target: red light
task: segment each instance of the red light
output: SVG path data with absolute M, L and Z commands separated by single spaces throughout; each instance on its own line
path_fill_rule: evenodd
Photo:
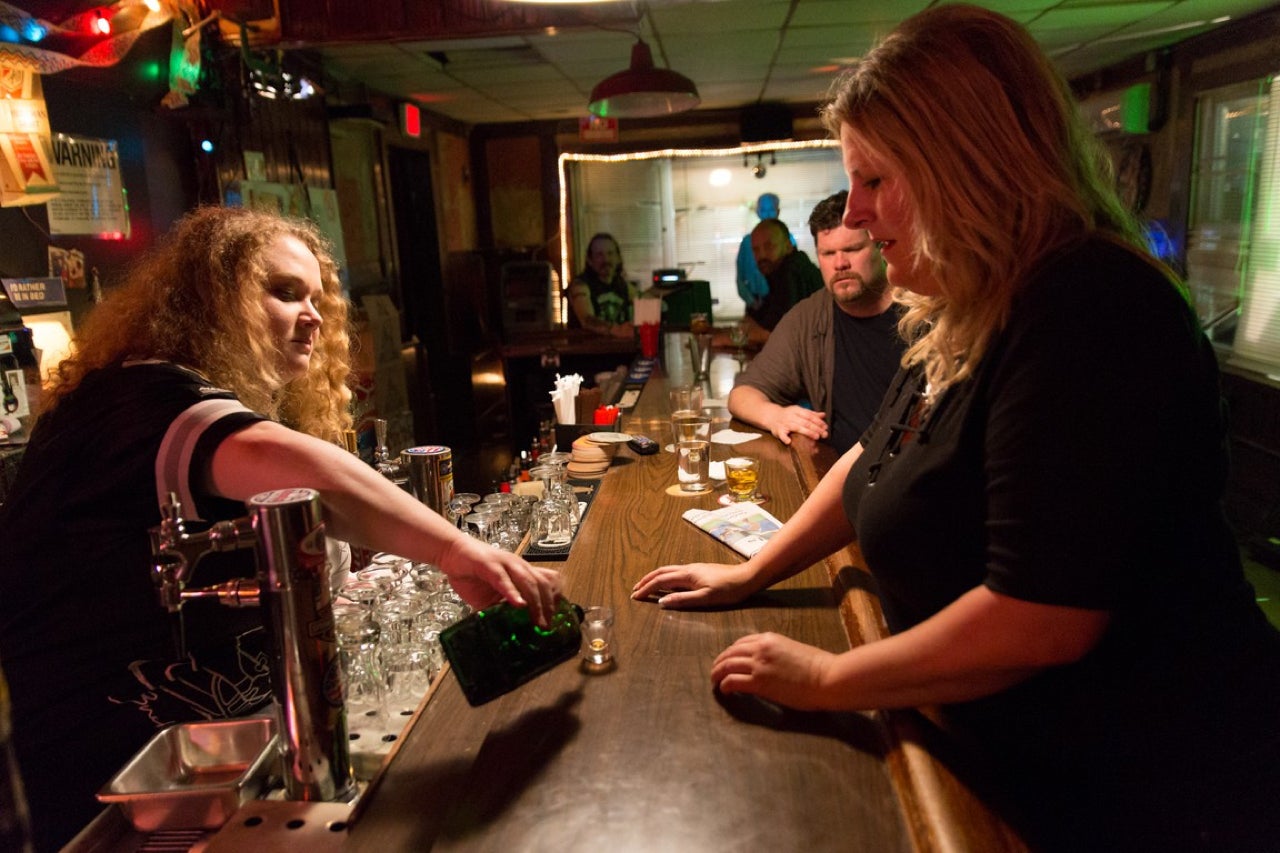
M 414 138 L 419 138 L 421 134 L 421 119 L 420 108 L 415 104 L 404 102 L 401 107 L 401 116 L 402 132 L 407 136 Z
M 91 22 L 94 32 L 101 35 L 111 35 L 111 23 L 101 10 L 98 10 Z

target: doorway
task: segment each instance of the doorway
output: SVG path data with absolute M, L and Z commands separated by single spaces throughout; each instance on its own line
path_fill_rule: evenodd
M 444 286 L 430 153 L 401 147 L 388 147 L 388 170 L 400 271 L 399 298 L 402 314 L 402 338 L 407 342 L 405 356 L 415 427 L 415 441 L 419 444 L 443 444 L 455 450 L 469 450 L 474 440 L 474 406 L 471 385 L 470 353 L 465 318 L 454 318 L 455 309 Z

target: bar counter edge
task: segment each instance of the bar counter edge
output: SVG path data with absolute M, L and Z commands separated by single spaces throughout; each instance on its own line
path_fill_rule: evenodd
M 1013 827 L 994 811 L 977 789 L 985 783 L 980 778 L 961 778 L 979 772 L 970 756 L 957 756 L 953 762 L 944 757 L 956 747 L 941 728 L 936 713 L 925 709 L 877 712 L 890 748 L 886 760 L 915 849 L 923 851 L 979 851 L 1018 853 L 1030 849 Z M 839 597 L 841 616 L 851 647 L 882 639 L 889 634 L 862 551 L 856 541 L 825 559 L 828 576 Z M 800 435 L 792 435 L 791 454 L 795 473 L 806 499 L 839 457 L 832 447 Z

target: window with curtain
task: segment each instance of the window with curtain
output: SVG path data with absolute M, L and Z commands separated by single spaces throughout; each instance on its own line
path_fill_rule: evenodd
M 626 273 L 642 290 L 650 286 L 655 269 L 681 268 L 690 279 L 709 281 L 716 323 L 742 318 L 745 308 L 736 287 L 736 257 L 741 240 L 756 225 L 755 202 L 761 193 L 774 192 L 780 197 L 780 218 L 790 228 L 798 246 L 817 262 L 807 220 L 816 202 L 848 186 L 835 142 L 815 141 L 801 148 L 700 151 L 668 151 L 610 157 L 566 154 L 563 172 L 571 221 L 561 224 L 571 236 L 570 276 L 582 268 L 586 243 L 595 232 L 609 231 L 620 243 Z
M 1187 278 L 1200 316 L 1215 343 L 1229 350 L 1229 362 L 1272 375 L 1280 374 L 1280 128 L 1271 124 L 1273 118 L 1280 123 L 1280 88 L 1269 78 L 1202 92 L 1197 101 L 1197 132 L 1187 244 Z

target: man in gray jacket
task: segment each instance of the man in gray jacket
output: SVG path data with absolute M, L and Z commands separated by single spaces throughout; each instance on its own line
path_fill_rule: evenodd
M 770 431 L 786 445 L 794 432 L 827 442 L 842 453 L 856 443 L 870 423 L 898 366 L 905 346 L 895 327 L 901 314 L 885 275 L 885 264 L 866 231 L 846 228 L 841 221 L 848 192 L 842 191 L 818 203 L 809 219 L 825 289 L 805 298 L 785 313 L 760 352 L 737 378 L 727 403 L 733 416 Z

